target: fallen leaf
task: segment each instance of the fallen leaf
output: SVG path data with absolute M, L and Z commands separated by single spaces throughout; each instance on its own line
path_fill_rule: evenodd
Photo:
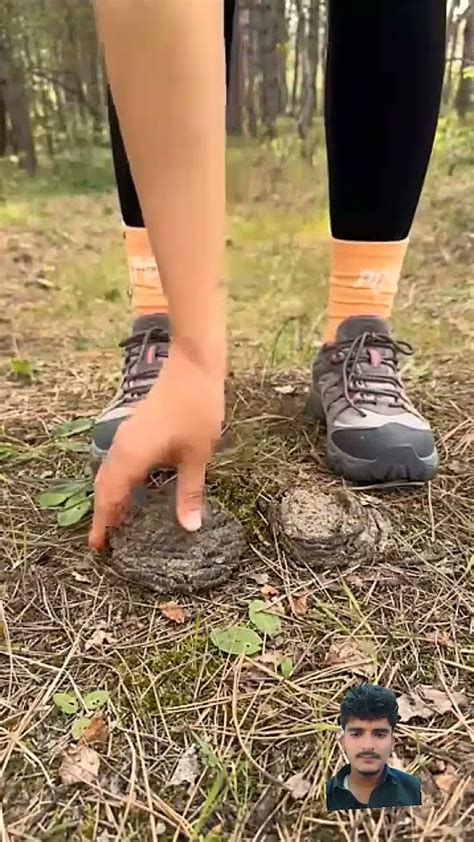
M 199 772 L 198 760 L 196 754 L 196 746 L 190 746 L 182 755 L 178 763 L 170 781 L 170 784 L 174 786 L 179 785 L 184 782 L 188 782 L 189 784 L 193 785 Z
M 292 608 L 295 614 L 299 616 L 304 616 L 307 612 L 309 607 L 308 604 L 308 600 L 309 594 L 305 593 L 300 596 L 291 596 L 291 602 Z
M 326 655 L 325 662 L 326 665 L 344 668 L 349 672 L 369 678 L 373 676 L 375 672 L 375 667 L 373 655 L 368 651 L 372 646 L 371 642 L 363 641 L 350 641 L 343 639 L 332 643 Z
M 53 695 L 53 702 L 62 712 L 70 715 L 76 713 L 78 710 L 78 703 L 76 698 L 70 694 L 66 693 L 57 693 Z
M 294 668 L 293 660 L 289 657 L 285 657 L 280 662 L 279 666 L 281 673 L 284 678 L 288 678 L 292 675 Z
M 444 691 L 432 687 L 428 685 L 420 685 L 417 690 L 425 701 L 437 712 L 441 714 L 445 713 L 452 709 L 454 703 L 461 707 L 467 705 L 467 698 L 462 694 L 452 690 L 450 696 Z
M 262 641 L 259 635 L 251 629 L 245 627 L 234 626 L 224 629 L 211 631 L 211 640 L 218 649 L 229 654 L 239 655 L 241 654 L 252 655 L 261 650 Z
M 79 740 L 85 730 L 91 722 L 90 718 L 84 717 L 78 717 L 73 723 L 71 729 L 71 734 L 74 740 Z
M 277 596 L 279 592 L 278 589 L 270 584 L 264 584 L 261 588 L 261 594 L 266 600 L 273 596 Z
M 436 786 L 442 791 L 450 795 L 458 783 L 458 778 L 456 775 L 449 773 L 437 775 L 434 778 Z
M 99 715 L 92 717 L 92 719 L 82 732 L 81 737 L 81 742 L 88 745 L 106 742 L 108 735 L 108 728 L 104 719 Z
M 250 579 L 259 585 L 265 585 L 269 580 L 269 575 L 266 573 L 248 573 L 249 579 Z
M 104 645 L 113 645 L 117 643 L 117 639 L 110 633 L 104 630 L 99 628 L 94 633 L 91 638 L 88 639 L 85 644 L 85 651 L 92 649 L 102 649 Z
M 89 584 L 90 583 L 90 579 L 74 570 L 71 571 L 71 576 L 77 581 L 81 583 L 85 583 Z
M 253 663 L 261 664 L 278 666 L 282 659 L 283 655 L 281 650 L 275 649 L 276 650 L 271 650 L 257 656 L 253 661 Z
M 83 701 L 85 706 L 87 710 L 96 710 L 103 706 L 109 699 L 109 695 L 108 691 L 104 690 L 98 690 L 90 693 L 85 696 Z
M 274 391 L 278 394 L 285 395 L 289 395 L 294 393 L 295 391 L 295 386 L 292 384 L 286 384 L 282 385 L 274 386 Z
M 440 646 L 443 646 L 447 648 L 451 648 L 455 645 L 447 632 L 440 632 L 435 630 L 426 634 L 426 640 Z
M 311 783 L 305 779 L 302 773 L 296 773 L 286 781 L 285 786 L 290 792 L 293 798 L 298 800 L 303 799 L 307 795 L 311 788 Z
M 271 637 L 278 635 L 281 630 L 281 621 L 279 617 L 271 611 L 267 601 L 256 599 L 249 604 L 249 618 L 251 623 L 260 631 L 267 634 Z
M 162 822 L 158 822 L 155 827 L 155 831 L 157 836 L 160 836 L 165 834 L 167 830 L 167 829 L 166 825 Z
M 170 602 L 159 604 L 159 608 L 163 616 L 177 624 L 184 624 L 185 620 L 185 616 L 183 608 L 176 603 L 177 602 Z
M 93 748 L 83 745 L 69 749 L 65 754 L 64 753 L 59 772 L 62 783 L 67 785 L 79 783 L 93 784 L 97 782 L 100 760 L 99 756 Z
M 415 717 L 424 718 L 431 718 L 433 714 L 432 710 L 414 693 L 410 694 L 404 694 L 397 698 L 400 722 L 407 722 Z

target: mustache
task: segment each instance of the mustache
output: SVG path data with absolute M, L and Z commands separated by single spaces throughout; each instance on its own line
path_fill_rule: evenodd
M 372 753 L 361 753 L 357 755 L 356 754 L 356 758 L 364 758 L 379 759 L 381 758 L 377 755 Z

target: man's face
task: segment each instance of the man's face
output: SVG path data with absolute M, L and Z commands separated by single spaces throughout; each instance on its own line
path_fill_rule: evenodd
M 342 746 L 348 758 L 351 768 L 363 775 L 369 776 L 378 774 L 388 760 L 393 749 L 393 733 L 388 719 L 366 720 L 352 718 L 347 723 L 341 739 Z

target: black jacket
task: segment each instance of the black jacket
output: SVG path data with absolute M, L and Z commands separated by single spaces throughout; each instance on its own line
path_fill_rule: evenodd
M 361 804 L 343 784 L 345 776 L 350 773 L 350 765 L 348 764 L 329 780 L 326 786 L 326 799 L 328 811 L 354 809 L 406 806 L 421 806 L 421 786 L 420 779 L 414 776 L 392 768 L 385 764 L 383 777 L 377 787 L 372 791 L 368 804 Z

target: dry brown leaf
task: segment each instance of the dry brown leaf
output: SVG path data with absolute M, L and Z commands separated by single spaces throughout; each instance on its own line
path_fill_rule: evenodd
M 266 600 L 273 596 L 277 596 L 279 592 L 277 588 L 271 585 L 266 583 L 261 588 L 261 594 Z
M 444 774 L 436 775 L 434 779 L 436 786 L 442 791 L 450 795 L 455 788 L 459 780 L 457 776 L 451 773 L 446 773 Z
M 164 617 L 165 617 L 177 624 L 183 624 L 185 621 L 185 616 L 183 608 L 176 603 L 177 602 L 170 602 L 159 604 L 159 608 Z
M 295 614 L 299 616 L 304 616 L 307 612 L 309 607 L 308 604 L 308 600 L 309 594 L 305 593 L 300 596 L 291 596 L 291 602 L 292 608 Z
M 426 640 L 440 646 L 443 646 L 447 648 L 453 648 L 454 644 L 451 638 L 447 632 L 440 632 L 435 630 L 432 632 L 428 632 L 426 635 Z
M 93 717 L 90 723 L 81 734 L 80 743 L 88 744 L 103 743 L 107 740 L 108 734 L 108 727 L 102 716 L 98 715 Z
M 199 769 L 198 760 L 196 754 L 196 746 L 192 746 L 184 752 L 180 758 L 170 781 L 170 785 L 178 785 L 184 782 L 187 782 L 192 785 L 194 784 L 195 780 L 199 773 Z
M 326 655 L 325 664 L 329 666 L 337 666 L 346 668 L 349 672 L 369 678 L 373 676 L 375 672 L 375 666 L 372 655 L 368 651 L 373 645 L 368 641 L 354 641 L 340 640 L 332 643 Z
M 303 799 L 307 795 L 311 788 L 311 783 L 306 779 L 304 777 L 302 773 L 295 773 L 286 781 L 285 786 L 290 792 L 293 798 L 298 800 Z
M 434 715 L 432 711 L 415 692 L 411 694 L 404 694 L 397 699 L 400 719 L 401 722 L 406 722 L 415 717 L 426 718 L 430 718 Z
M 467 705 L 467 700 L 465 696 L 458 692 L 452 690 L 449 696 L 445 691 L 434 688 L 428 685 L 420 685 L 417 690 L 429 705 L 440 714 L 445 713 L 452 709 L 453 703 L 461 707 Z
M 101 649 L 105 645 L 113 645 L 117 643 L 117 639 L 110 633 L 102 629 L 98 628 L 94 633 L 91 638 L 88 639 L 85 644 L 85 652 L 93 648 L 97 649 Z
M 93 748 L 83 745 L 69 749 L 63 756 L 59 772 L 62 783 L 67 785 L 79 783 L 93 784 L 97 782 L 100 760 L 98 753 Z

